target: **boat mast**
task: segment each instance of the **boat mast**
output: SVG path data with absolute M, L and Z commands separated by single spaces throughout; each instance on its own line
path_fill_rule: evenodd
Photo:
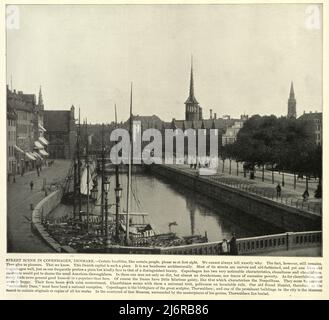
M 129 130 L 130 142 L 129 140 L 130 146 L 128 156 L 128 172 L 127 191 L 127 205 L 126 224 L 126 243 L 128 246 L 130 242 L 129 233 L 129 216 L 131 203 L 130 202 L 130 196 L 131 180 L 131 176 L 132 148 L 132 84 L 131 82 L 130 102 L 130 111 L 129 126 Z
M 119 167 L 118 163 L 116 163 L 115 168 L 116 185 L 115 189 L 116 199 L 116 240 L 119 241 L 119 214 L 120 200 L 120 196 L 118 193 L 120 188 L 119 177 Z M 115 128 L 117 128 L 117 112 L 116 103 L 115 106 Z M 118 160 L 118 159 L 119 158 L 115 159 Z
M 101 140 L 101 230 L 102 236 L 104 233 L 104 195 L 105 189 L 104 191 L 105 173 L 105 159 L 104 140 L 104 123 L 102 123 Z
M 74 165 L 73 183 L 73 219 L 76 220 L 76 198 L 77 180 L 77 161 L 76 156 L 77 158 L 76 151 L 74 157 L 74 162 L 73 167 Z
M 78 202 L 79 216 L 79 220 L 82 221 L 82 217 L 81 213 L 82 208 L 81 197 L 81 167 L 80 148 L 80 140 L 81 136 L 80 117 L 80 106 L 79 108 L 79 114 L 78 127 L 77 146 L 77 153 L 78 165 L 77 163 L 78 169 L 77 167 L 78 175 L 77 179 L 78 183 Z
M 86 147 L 86 158 L 87 176 L 87 233 L 89 233 L 89 201 L 90 191 L 89 187 L 90 181 L 90 175 L 89 170 L 90 168 L 89 163 L 89 159 L 88 154 L 89 150 L 88 145 L 89 147 L 88 130 L 87 118 L 86 117 L 85 124 L 85 129 Z

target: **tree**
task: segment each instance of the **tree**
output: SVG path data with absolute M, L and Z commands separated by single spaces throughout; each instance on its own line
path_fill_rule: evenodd
M 237 141 L 228 149 L 230 154 L 234 154 L 234 158 L 249 164 L 248 165 L 252 168 L 257 165 L 262 167 L 262 178 L 264 181 L 264 168 L 266 164 L 272 164 L 272 181 L 274 184 L 274 177 L 273 172 L 274 166 L 278 167 L 282 172 L 282 181 L 284 185 L 284 171 L 290 171 L 294 173 L 306 174 L 308 178 L 311 174 L 319 178 L 322 174 L 321 169 L 322 168 L 321 147 L 316 149 L 312 136 L 306 127 L 304 122 L 294 119 L 288 119 L 284 117 L 278 118 L 272 115 L 263 117 L 256 115 L 246 121 L 237 136 Z

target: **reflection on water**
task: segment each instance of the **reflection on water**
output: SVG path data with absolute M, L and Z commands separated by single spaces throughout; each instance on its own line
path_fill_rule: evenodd
M 176 221 L 177 225 L 172 225 L 171 230 L 175 232 L 179 235 L 207 234 L 209 241 L 221 240 L 225 238 L 230 239 L 232 232 L 236 233 L 238 238 L 255 236 L 283 232 L 282 230 L 272 227 L 265 223 L 242 212 L 217 202 L 202 195 L 199 195 L 179 185 L 172 184 L 164 179 L 145 174 L 141 174 L 132 176 L 132 212 L 148 212 L 148 220 L 158 232 L 164 233 L 169 231 L 169 223 Z M 120 181 L 123 191 L 121 202 L 121 210 L 126 210 L 126 191 L 127 179 L 126 175 L 120 174 Z M 110 188 L 108 200 L 109 204 L 115 204 L 114 188 L 115 184 L 115 177 L 110 175 Z M 100 207 L 94 207 L 95 212 L 100 212 Z M 114 212 L 115 207 L 111 206 L 109 211 Z

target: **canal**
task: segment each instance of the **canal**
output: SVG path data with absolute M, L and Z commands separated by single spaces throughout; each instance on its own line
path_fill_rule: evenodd
M 141 174 L 134 174 L 132 177 L 132 212 L 141 212 L 148 213 L 147 219 L 158 232 L 165 233 L 169 231 L 169 223 L 176 222 L 178 225 L 173 225 L 171 230 L 181 236 L 188 235 L 199 234 L 204 235 L 206 231 L 209 241 L 215 241 L 224 239 L 230 239 L 232 232 L 235 232 L 238 238 L 279 233 L 283 231 L 233 208 L 224 205 L 202 195 L 199 195 L 179 185 L 175 185 L 165 179 L 145 173 Z M 121 210 L 126 210 L 126 192 L 127 178 L 126 174 L 120 174 L 120 181 L 123 191 L 121 202 Z M 108 203 L 115 204 L 114 192 L 115 177 L 110 175 L 110 189 Z M 114 212 L 115 208 L 113 205 L 109 211 Z M 96 212 L 100 212 L 100 207 L 96 208 Z

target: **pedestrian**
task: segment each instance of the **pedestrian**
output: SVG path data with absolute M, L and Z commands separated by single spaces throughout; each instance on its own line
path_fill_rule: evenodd
M 229 252 L 229 248 L 228 243 L 226 239 L 223 239 L 221 246 L 221 254 L 224 255 L 228 255 Z
M 277 186 L 276 185 L 277 198 L 281 197 L 281 187 L 279 182 Z
M 33 190 L 33 186 L 34 184 L 32 180 L 31 179 L 30 184 L 31 192 Z
M 303 201 L 307 201 L 309 196 L 309 193 L 307 189 L 306 189 L 303 194 L 302 197 L 303 197 Z
M 229 243 L 229 251 L 230 255 L 238 255 L 238 251 L 236 241 L 236 237 L 235 233 L 232 233 L 232 237 Z

